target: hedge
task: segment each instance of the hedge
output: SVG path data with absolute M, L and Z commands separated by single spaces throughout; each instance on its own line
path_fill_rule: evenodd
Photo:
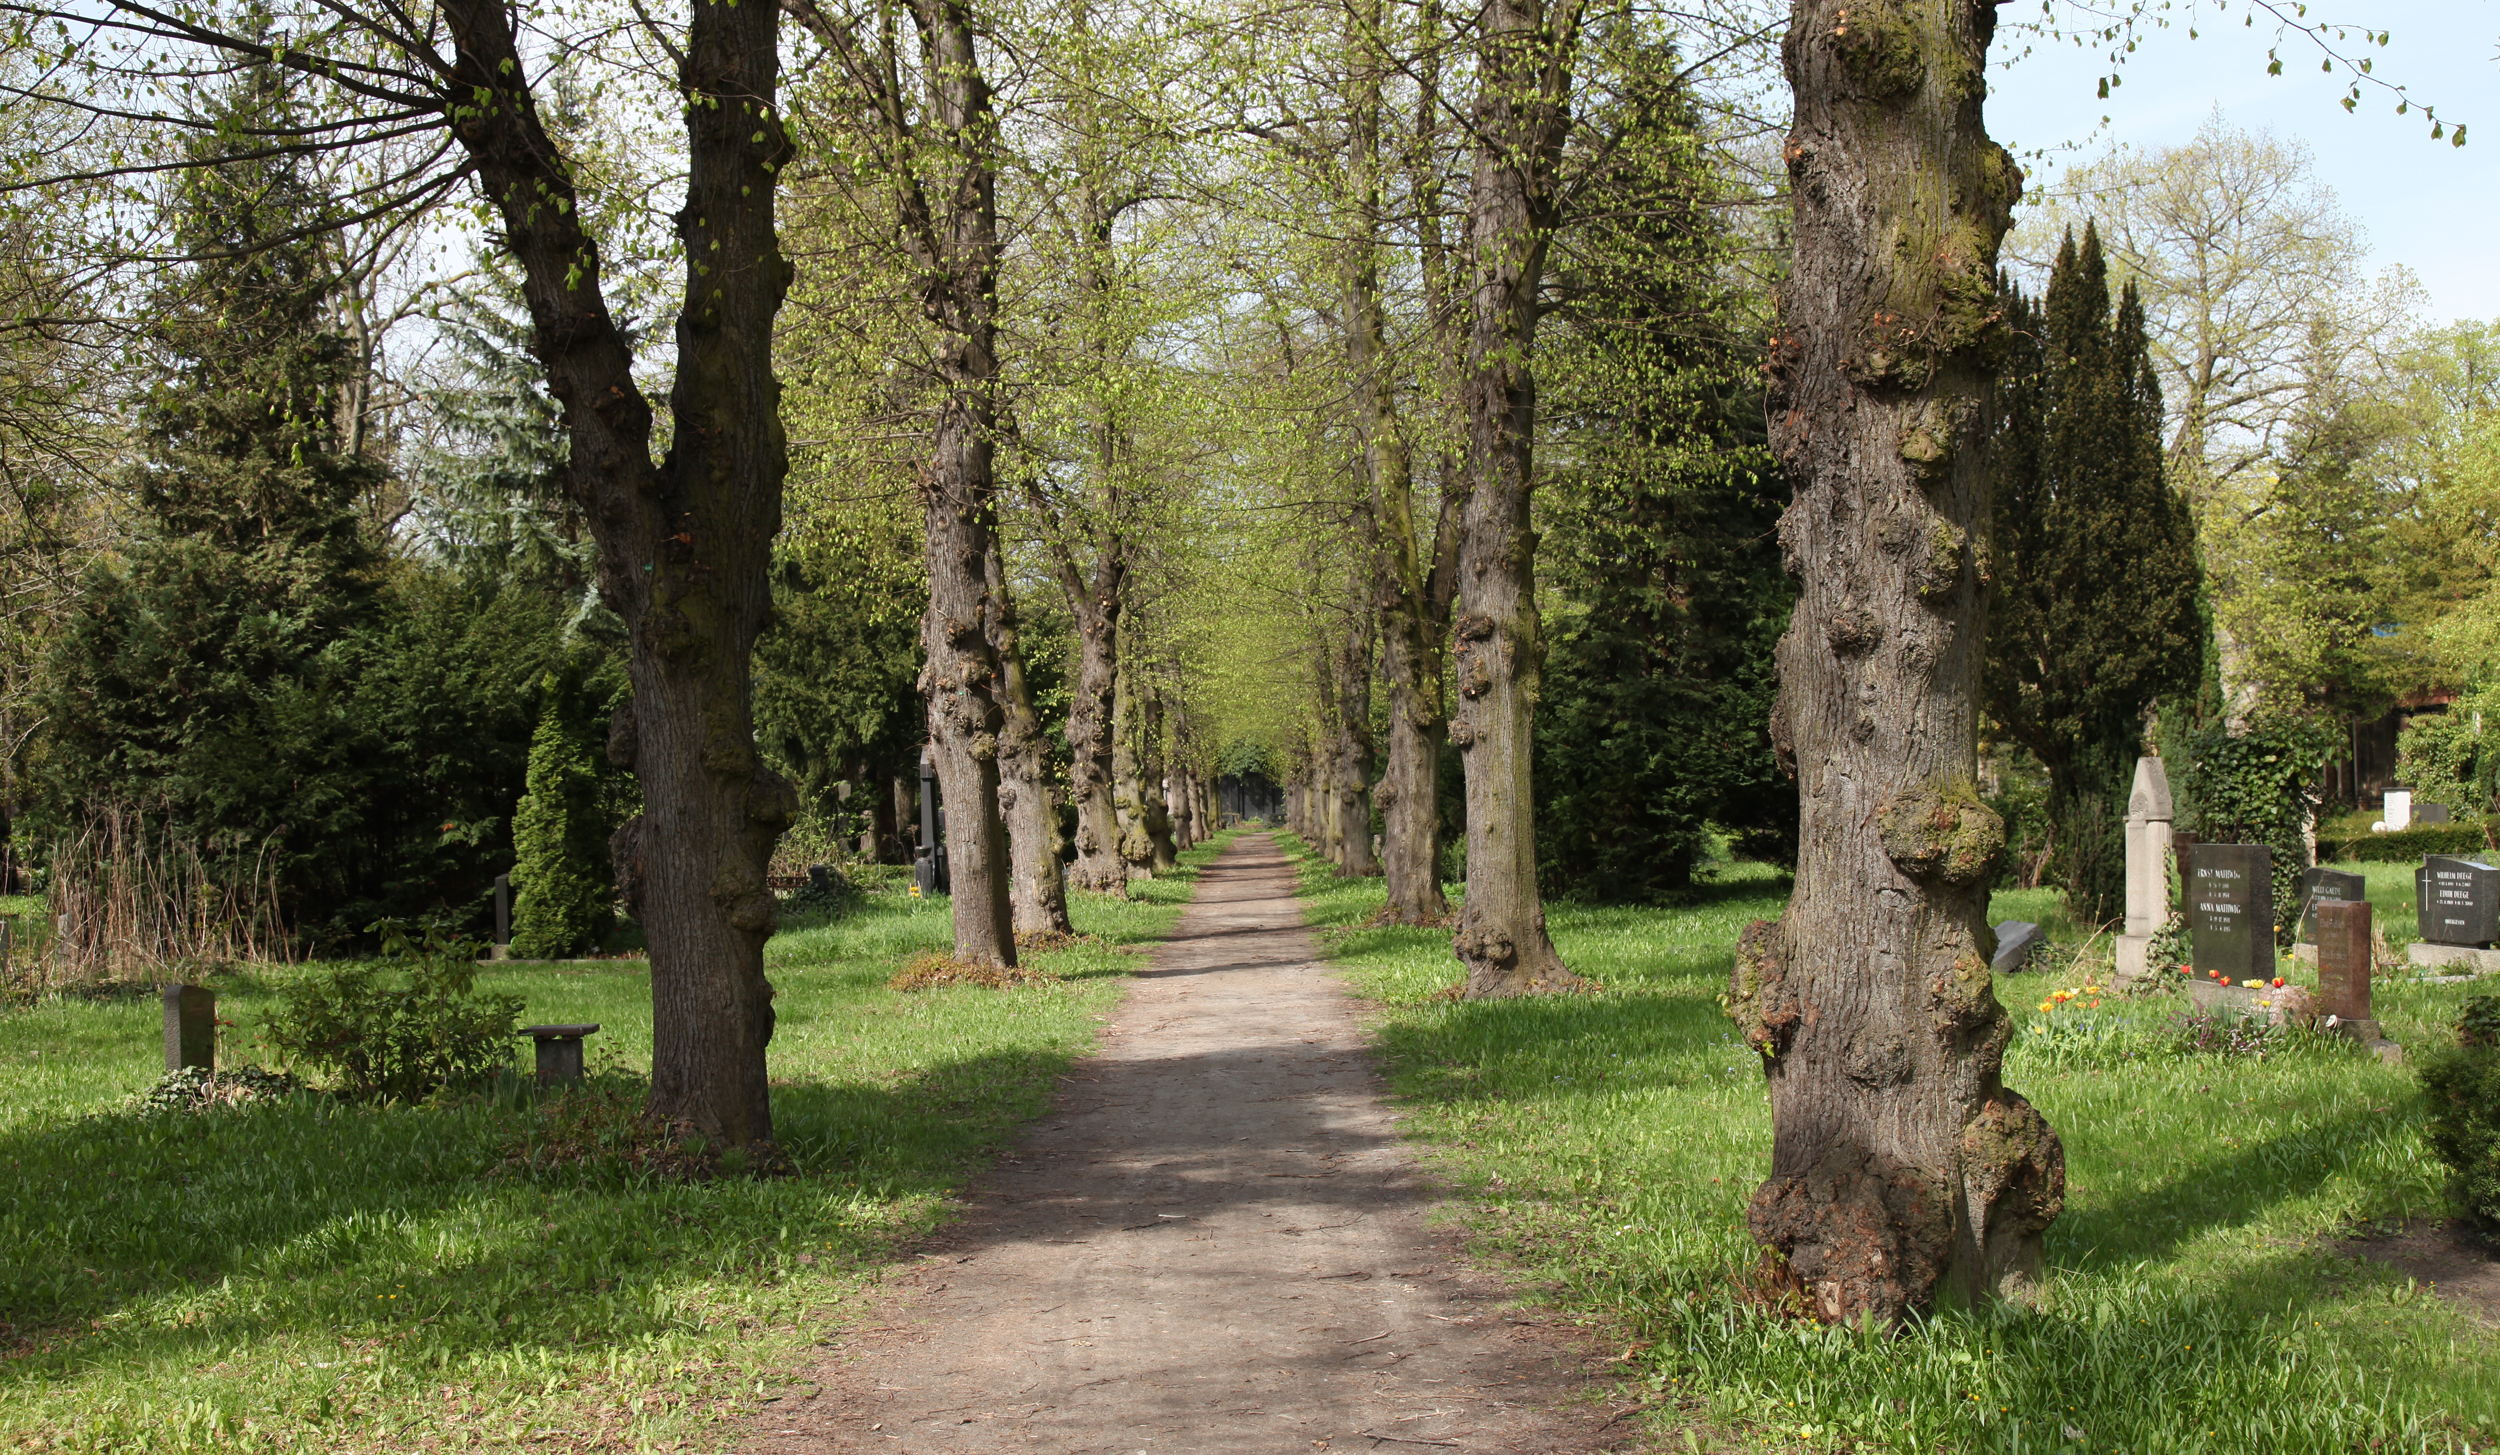
M 2492 845 L 2486 831 L 2500 832 L 2500 817 L 2484 820 L 2419 826 L 2387 832 L 2364 832 L 2333 839 L 2321 837 L 2318 846 L 2319 862 L 2418 862 L 2424 854 L 2466 854 L 2487 852 Z

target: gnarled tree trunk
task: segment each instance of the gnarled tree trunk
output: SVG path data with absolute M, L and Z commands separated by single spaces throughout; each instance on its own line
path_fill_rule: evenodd
M 1453 673 L 1459 696 L 1449 738 L 1466 756 L 1467 886 L 1453 949 L 1466 969 L 1467 998 L 1496 998 L 1577 988 L 1585 983 L 1565 968 L 1548 935 L 1537 882 L 1531 767 L 1533 715 L 1542 647 L 1533 587 L 1535 539 L 1530 520 L 1535 389 L 1531 366 L 1540 276 L 1556 217 L 1553 170 L 1568 129 L 1569 58 L 1576 43 L 1576 7 L 1568 2 L 1559 25 L 1541 0 L 1488 0 L 1481 24 L 1476 150 L 1468 214 L 1472 291 L 1464 399 L 1468 430 L 1468 489 L 1459 559 Z
M 1140 741 L 1140 794 L 1143 824 L 1150 844 L 1149 868 L 1153 874 L 1168 874 L 1177 868 L 1177 848 L 1168 803 L 1168 783 L 1165 772 L 1164 707 L 1162 692 L 1151 680 L 1140 678 L 1143 713 Z
M 677 217 L 690 271 L 677 329 L 672 446 L 664 464 L 651 461 L 652 409 L 633 379 L 631 348 L 606 307 L 595 241 L 581 228 L 572 179 L 536 111 L 509 11 L 497 0 L 451 0 L 442 12 L 455 53 L 449 89 L 469 101 L 451 123 L 522 269 L 536 352 L 563 411 L 570 447 L 566 488 L 599 540 L 601 598 L 629 627 L 633 698 L 610 747 L 639 777 L 645 812 L 624 840 L 636 911 L 650 937 L 653 998 L 652 1113 L 735 1145 L 772 1136 L 765 1054 L 775 1020 L 761 952 L 778 919 L 765 865 L 797 802 L 791 786 L 756 759 L 749 706 L 751 646 L 768 618 L 770 541 L 779 527 L 787 456 L 771 359 L 773 323 L 791 275 L 774 226 L 775 180 L 791 152 L 776 110 L 779 14 L 770 6 L 695 6 L 679 68 L 689 142 L 686 204 Z
M 1787 147 L 1796 213 L 1795 257 L 1772 350 L 1771 433 L 1795 488 L 1780 536 L 1802 594 L 1778 653 L 1781 684 L 1773 731 L 1800 776 L 1802 824 L 1796 887 L 1783 920 L 1755 924 L 1741 941 L 1730 1005 L 1767 1064 L 1775 1134 L 1771 1179 L 1756 1192 L 1748 1219 L 1755 1237 L 1808 1286 L 1823 1317 L 1892 1320 L 1944 1293 L 1966 1302 L 2032 1292 L 2041 1272 L 2041 1234 L 2063 1203 L 2063 1148 L 2037 1111 L 1998 1080 L 2010 1023 L 1993 992 L 1984 902 L 2004 832 L 1974 787 L 1976 697 L 1989 569 L 1987 436 L 1998 250 L 2022 177 L 1981 126 L 1985 55 L 1995 13 L 1984 0 L 1930 0 L 1872 7 L 1849 0 L 1797 0 L 1784 50 L 1797 116 Z
M 1119 632 L 1125 571 L 1115 538 L 1107 542 L 1092 583 L 1086 581 L 1070 557 L 1061 559 L 1059 575 L 1079 632 L 1079 663 L 1065 735 L 1071 749 L 1071 789 L 1077 812 L 1076 859 L 1067 874 L 1079 888 L 1125 893 L 1127 867 L 1120 853 L 1120 830 L 1114 791 L 1116 700 L 1119 666 Z
M 991 598 L 996 607 L 992 635 L 1000 666 L 1001 730 L 999 736 L 999 804 L 1009 848 L 1011 920 L 1016 937 L 1073 934 L 1066 901 L 1058 798 L 1052 783 L 1043 725 L 1025 674 L 1013 601 L 1002 574 L 991 579 Z

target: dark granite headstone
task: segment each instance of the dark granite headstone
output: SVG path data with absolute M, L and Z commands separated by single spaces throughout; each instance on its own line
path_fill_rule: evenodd
M 2304 907 L 2300 938 L 2315 944 L 2317 937 L 2316 909 L 2321 904 L 2359 902 L 2366 900 L 2366 879 L 2360 874 L 2321 868 L 2312 868 L 2302 872 L 2301 890 Z
M 195 1067 L 213 1071 L 215 1056 L 215 992 L 203 987 L 172 983 L 163 987 L 165 1060 L 168 1072 Z
M 2266 980 L 2273 976 L 2274 940 L 2272 925 L 2271 850 L 2264 845 L 2198 844 L 2195 849 L 2186 889 L 2194 972 L 2201 976 L 2218 970 L 2234 984 L 2250 979 Z
M 2317 905 L 2317 941 L 2321 1009 L 2346 1021 L 2371 1020 L 2372 952 L 2372 909 L 2365 899 L 2347 902 L 2327 902 Z
M 2029 922 L 2009 921 L 1995 927 L 1999 947 L 1991 963 L 1992 971 L 1999 974 L 2018 973 L 2029 968 L 2029 962 L 2035 950 L 2043 943 L 2039 925 Z
M 494 880 L 494 945 L 499 951 L 508 947 L 510 942 L 511 908 L 511 889 L 509 874 L 496 876 Z
M 2500 868 L 2474 858 L 2432 855 L 2416 871 L 2418 931 L 2422 939 L 2439 944 L 2485 946 L 2500 938 Z
M 2437 803 L 2420 803 L 2413 807 L 2411 817 L 2415 825 L 2445 824 L 2453 821 L 2452 810 L 2448 805 Z

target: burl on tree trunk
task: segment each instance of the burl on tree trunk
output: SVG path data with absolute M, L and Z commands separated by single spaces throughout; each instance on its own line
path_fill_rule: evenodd
M 1533 588 L 1534 535 L 1530 521 L 1535 394 L 1531 357 L 1546 252 L 1556 220 L 1554 170 L 1568 127 L 1568 38 L 1553 34 L 1542 0 L 1489 0 L 1482 24 L 1476 151 L 1468 214 L 1472 271 L 1464 401 L 1469 436 L 1452 673 L 1458 695 L 1449 740 L 1466 755 L 1467 883 L 1453 950 L 1466 968 L 1465 996 L 1477 1000 L 1582 988 L 1586 983 L 1564 967 L 1548 936 L 1537 882 L 1530 741 L 1542 646 Z
M 1786 150 L 1796 210 L 1795 257 L 1772 346 L 1771 432 L 1796 492 L 1780 528 L 1784 555 L 1802 590 L 1778 655 L 1781 685 L 1773 734 L 1800 777 L 1802 824 L 1796 887 L 1784 918 L 1746 931 L 1732 978 L 1731 1009 L 1767 1065 L 1775 1133 L 1772 1174 L 1751 1202 L 1751 1231 L 1807 1287 L 1822 1317 L 1892 1320 L 1938 1299 L 2030 1298 L 2040 1280 L 2042 1232 L 2063 1206 L 2063 1147 L 2038 1112 L 1998 1080 L 2010 1022 L 1993 993 L 1984 901 L 2004 831 L 1974 788 L 1976 697 L 1989 577 L 1987 441 L 1998 250 L 2022 176 L 1981 127 L 1984 63 L 1995 11 L 1980 0 L 1798 0 L 1783 51 L 1797 112 Z
M 676 217 L 689 268 L 677 327 L 672 444 L 661 464 L 651 460 L 653 410 L 632 376 L 632 350 L 604 300 L 596 243 L 581 227 L 571 176 L 536 112 L 511 14 L 499 0 L 455 0 L 442 11 L 456 55 L 447 90 L 465 99 L 451 125 L 522 269 L 534 351 L 562 408 L 570 447 L 566 487 L 598 539 L 601 598 L 629 627 L 632 702 L 612 726 L 610 755 L 638 775 L 645 811 L 618 834 L 621 879 L 649 936 L 653 1006 L 652 1114 L 735 1145 L 771 1137 L 766 1055 L 775 1020 L 761 955 L 778 917 L 764 874 L 772 847 L 795 810 L 796 793 L 755 755 L 749 704 L 751 646 L 769 617 L 770 541 L 779 528 L 787 456 L 771 359 L 774 320 L 791 276 L 774 228 L 775 179 L 791 152 L 776 109 L 779 14 L 770 6 L 695 6 L 679 64 L 689 142 L 686 204 Z

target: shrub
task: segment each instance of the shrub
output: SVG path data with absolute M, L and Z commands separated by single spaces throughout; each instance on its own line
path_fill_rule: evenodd
M 2431 1150 L 2449 1169 L 2451 1194 L 2467 1217 L 2486 1230 L 2500 1231 L 2500 1051 L 2482 1047 L 2435 1050 L 2423 1058 L 2419 1075 L 2431 1105 L 2427 1137 Z
M 235 1070 L 217 1071 L 195 1066 L 170 1071 L 134 1097 L 134 1107 L 144 1112 L 198 1112 L 255 1101 L 280 1098 L 305 1089 L 292 1076 L 250 1065 Z
M 2479 854 L 2489 851 L 2491 832 L 2500 831 L 2500 818 L 2426 825 L 2385 832 L 2363 832 L 2331 839 L 2321 836 L 2318 848 L 2320 861 L 2417 862 L 2424 854 Z
M 402 985 L 386 983 L 387 966 L 371 962 L 342 964 L 281 989 L 278 1009 L 265 1028 L 268 1041 L 288 1061 L 323 1072 L 346 1095 L 414 1100 L 459 1082 L 482 1079 L 509 1066 L 522 997 L 477 990 L 473 965 L 461 952 L 475 947 L 434 939 L 417 952 L 397 925 L 377 925 L 387 948 L 407 952 Z

